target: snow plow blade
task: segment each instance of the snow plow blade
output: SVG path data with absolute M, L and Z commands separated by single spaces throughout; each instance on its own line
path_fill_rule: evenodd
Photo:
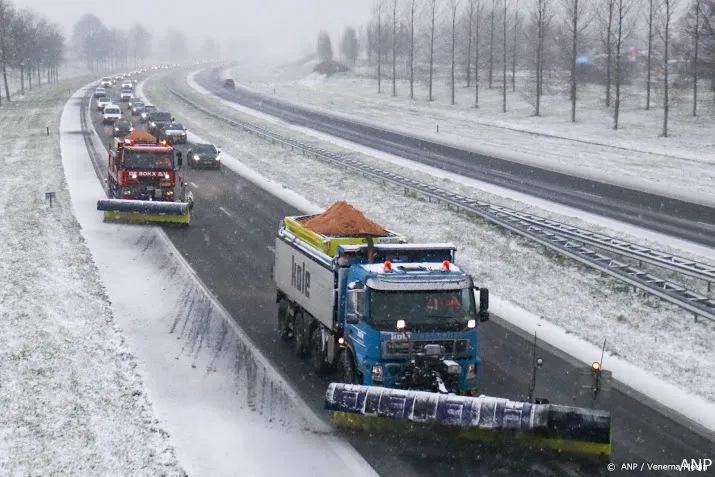
M 136 200 L 108 199 L 102 199 L 97 202 L 97 210 L 104 212 L 104 221 L 121 222 L 146 223 L 159 223 L 189 225 L 190 220 L 190 208 L 189 203 L 185 202 L 154 201 Z
M 550 450 L 600 459 L 607 458 L 611 453 L 611 417 L 610 412 L 549 404 L 535 404 L 485 396 L 474 397 L 440 394 L 421 391 L 409 391 L 370 386 L 331 383 L 326 393 L 325 408 L 333 412 L 333 423 L 339 427 L 356 429 L 361 431 L 396 433 L 403 437 L 408 435 L 421 436 L 431 441 L 441 438 L 512 445 L 519 445 L 538 450 Z

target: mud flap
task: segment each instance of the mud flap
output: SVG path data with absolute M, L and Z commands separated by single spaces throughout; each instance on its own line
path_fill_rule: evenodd
M 373 432 L 382 431 L 403 435 L 412 434 L 418 437 L 437 437 L 470 441 L 505 442 L 538 449 L 551 450 L 601 458 L 611 456 L 611 415 L 605 411 L 548 404 L 535 404 L 485 396 L 476 397 L 439 394 L 421 391 L 409 391 L 368 386 L 331 383 L 326 393 L 325 408 L 333 412 L 333 421 L 337 426 Z

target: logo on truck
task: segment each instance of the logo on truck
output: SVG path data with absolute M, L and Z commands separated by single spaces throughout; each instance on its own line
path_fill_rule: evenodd
M 310 285 L 311 277 L 310 273 L 305 266 L 305 261 L 298 265 L 295 260 L 295 256 L 292 256 L 291 263 L 292 261 L 291 285 L 308 298 L 310 298 Z

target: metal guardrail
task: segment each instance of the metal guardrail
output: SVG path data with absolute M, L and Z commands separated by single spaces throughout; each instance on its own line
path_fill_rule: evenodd
M 199 105 L 164 84 L 169 92 L 198 111 L 228 124 L 262 136 L 318 158 L 412 191 L 471 213 L 545 246 L 579 262 L 694 313 L 696 321 L 699 316 L 715 321 L 715 299 L 687 289 L 681 285 L 661 278 L 635 267 L 598 252 L 593 248 L 599 248 L 704 280 L 710 285 L 715 279 L 715 267 L 647 248 L 543 218 L 456 194 L 363 163 L 357 160 L 345 157 L 330 151 L 308 145 L 249 122 L 225 117 Z

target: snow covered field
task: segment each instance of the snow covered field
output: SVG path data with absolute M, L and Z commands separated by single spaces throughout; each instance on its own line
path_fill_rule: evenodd
M 23 101 L 4 105 L 0 113 L 0 151 L 0 239 L 3 249 L 0 265 L 0 465 L 0 475 L 131 476 L 184 476 L 165 430 L 156 417 L 134 359 L 119 329 L 111 303 L 72 210 L 68 188 L 63 175 L 57 132 L 63 107 L 70 94 L 87 81 L 79 79 L 44 87 L 27 95 Z M 51 209 L 45 197 L 46 192 L 57 193 Z M 47 125 L 53 132 L 49 137 L 44 133 Z M 82 156 L 71 158 L 81 162 Z
M 103 195 L 103 190 L 88 158 L 83 138 L 76 133 L 80 128 L 78 101 L 84 91 L 79 91 L 67 106 L 62 116 L 61 137 L 63 164 L 71 193 L 72 204 L 81 227 L 81 232 L 93 256 L 117 321 L 136 360 L 157 416 L 170 435 L 179 460 L 190 476 L 220 477 L 279 475 L 309 476 L 328 475 L 337 467 L 345 476 L 374 477 L 375 473 L 356 451 L 341 439 L 329 434 L 329 426 L 315 416 L 252 343 L 196 276 L 160 228 L 104 223 L 95 202 Z M 103 162 L 106 157 L 99 137 L 95 133 L 92 138 Z M 108 475 L 143 475 L 125 472 Z
M 517 93 L 508 90 L 508 113 L 501 113 L 501 89 L 480 87 L 480 109 L 474 109 L 474 90 L 459 85 L 456 91 L 456 105 L 450 105 L 450 89 L 443 81 L 435 84 L 435 101 L 427 103 L 427 87 L 423 84 L 415 84 L 415 100 L 409 100 L 409 82 L 397 81 L 397 97 L 392 97 L 391 81 L 383 81 L 383 94 L 377 94 L 377 81 L 348 73 L 327 78 L 310 72 L 310 65 L 275 68 L 245 66 L 233 68 L 232 76 L 249 87 L 301 103 L 351 115 L 365 121 L 373 122 L 439 141 L 452 143 L 489 154 L 500 155 L 558 170 L 579 171 L 581 175 L 627 183 L 634 182 L 669 195 L 694 193 L 715 203 L 715 153 L 712 132 L 714 110 L 711 101 L 704 102 L 696 119 L 688 115 L 688 95 L 682 96 L 682 103 L 672 106 L 670 138 L 660 138 L 662 111 L 658 106 L 658 95 L 654 92 L 652 109 L 645 112 L 643 93 L 625 87 L 621 117 L 622 130 L 612 130 L 612 114 L 602 104 L 603 90 L 585 85 L 579 90 L 578 123 L 570 123 L 570 105 L 565 87 L 548 85 L 542 104 L 542 117 L 534 117 L 532 103 L 528 98 L 530 85 L 517 83 Z
M 715 352 L 710 344 L 715 336 L 713 323 L 694 323 L 692 317 L 671 306 L 639 293 L 634 293 L 621 284 L 559 257 L 546 253 L 539 247 L 491 226 L 485 226 L 449 212 L 443 207 L 414 198 L 314 160 L 271 145 L 249 134 L 242 133 L 186 107 L 163 88 L 158 80 L 150 79 L 144 90 L 150 101 L 168 109 L 194 132 L 221 145 L 222 149 L 257 171 L 325 207 L 340 199 L 347 200 L 363 210 L 373 219 L 418 241 L 452 241 L 460 247 L 459 262 L 475 276 L 477 282 L 487 286 L 498 295 L 534 313 L 544 319 L 597 346 L 607 337 L 609 352 L 711 401 L 715 401 L 715 372 L 711 367 Z M 485 200 L 485 194 L 428 175 L 351 152 L 354 157 L 390 170 Z M 174 83 L 181 92 L 225 115 L 231 115 L 270 127 L 271 123 L 240 113 L 216 100 L 194 92 L 185 82 L 179 80 Z M 311 137 L 302 136 L 304 142 L 331 147 Z M 415 225 L 415 217 L 420 217 L 420 227 Z

